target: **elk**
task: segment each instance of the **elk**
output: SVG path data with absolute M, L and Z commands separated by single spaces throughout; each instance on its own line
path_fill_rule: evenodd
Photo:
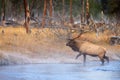
M 80 37 L 82 33 L 81 32 L 78 36 L 72 39 L 68 39 L 70 40 L 66 43 L 66 47 L 67 46 L 71 47 L 73 51 L 79 52 L 80 53 L 76 56 L 76 60 L 79 56 L 83 55 L 84 61 L 84 65 L 86 61 L 86 55 L 89 55 L 95 57 L 99 57 L 102 63 L 103 66 L 104 62 L 104 59 L 106 59 L 109 64 L 109 58 L 105 55 L 106 53 L 106 49 L 102 47 L 92 43 L 85 41 L 80 40 L 79 37 Z

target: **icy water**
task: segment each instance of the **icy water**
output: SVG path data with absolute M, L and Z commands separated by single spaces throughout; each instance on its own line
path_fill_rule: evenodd
M 87 62 L 85 67 L 83 64 L 36 64 L 24 65 L 20 65 L 4 66 L 0 66 L 0 80 L 120 80 L 120 61 L 110 61 L 110 62 L 108 65 L 107 63 L 103 66 L 101 66 L 99 62 L 95 62 L 96 61 L 92 62 Z

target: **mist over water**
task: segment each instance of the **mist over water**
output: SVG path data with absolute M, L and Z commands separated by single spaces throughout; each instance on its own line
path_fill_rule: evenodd
M 98 61 L 97 62 L 93 61 L 94 62 L 87 62 L 85 67 L 83 64 L 36 64 L 22 65 L 18 65 L 4 66 L 0 66 L 0 80 L 119 80 L 120 78 L 120 61 L 110 61 L 110 62 L 108 65 L 107 63 L 103 66 L 100 65 Z

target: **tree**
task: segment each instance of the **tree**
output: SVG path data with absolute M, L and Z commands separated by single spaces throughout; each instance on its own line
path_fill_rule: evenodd
M 70 23 L 74 24 L 72 23 L 74 23 L 72 13 L 72 0 L 70 0 Z
M 89 11 L 89 0 L 86 0 L 86 19 L 88 25 L 89 23 L 90 14 Z
M 51 26 L 52 14 L 52 0 L 50 0 L 49 3 L 50 4 L 49 13 L 50 19 L 49 23 Z
M 120 23 L 120 0 L 112 0 L 108 2 L 108 7 L 107 5 L 108 11 L 107 9 L 108 13 L 113 14 L 115 14 L 117 17 L 116 18 L 119 23 Z
M 43 14 L 42 25 L 42 29 L 45 25 L 45 18 L 47 14 L 47 0 L 44 0 L 44 7 Z
M 5 0 L 2 0 L 2 21 L 1 19 L 2 22 L 3 27 L 5 24 Z
M 82 0 L 82 4 L 80 5 L 82 5 L 82 9 L 81 18 L 81 23 L 84 23 L 85 21 L 85 4 L 84 0 Z
M 64 19 L 65 11 L 65 0 L 62 0 L 62 5 L 63 7 L 62 12 L 63 24 L 65 19 L 65 17 Z
M 29 25 L 30 23 L 30 14 L 29 5 L 27 4 L 27 0 L 24 0 L 24 4 L 25 16 L 25 23 L 26 33 L 30 33 Z

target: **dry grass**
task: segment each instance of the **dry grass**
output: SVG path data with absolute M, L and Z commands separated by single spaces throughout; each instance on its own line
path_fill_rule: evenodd
M 31 61 L 29 62 L 29 60 L 27 59 L 28 63 L 32 63 L 34 62 L 35 63 L 40 62 L 51 61 L 48 59 L 54 58 L 52 59 L 57 58 L 61 58 L 61 61 L 63 60 L 62 58 L 66 58 L 63 56 L 67 54 L 66 53 L 64 49 L 66 48 L 65 43 L 67 33 L 66 30 L 58 29 L 52 29 L 46 28 L 42 29 L 38 29 L 34 28 L 30 30 L 32 30 L 32 33 L 30 34 L 26 34 L 25 29 L 21 27 L 16 28 L 10 27 L 6 27 L 8 28 L 0 28 L 0 52 L 3 51 L 5 52 L 1 53 L 0 54 L 1 54 L 5 55 L 4 56 L 5 58 L 9 60 L 7 61 L 15 61 L 10 59 L 16 59 L 16 58 L 17 57 L 15 56 L 8 56 L 11 57 L 15 57 L 15 58 L 11 58 L 6 57 L 5 56 L 10 55 L 16 55 L 12 53 L 16 53 L 19 57 L 19 55 L 23 56 L 19 58 L 23 58 L 21 59 L 25 58 L 25 61 L 27 57 L 28 59 L 29 57 Z M 4 30 L 4 33 L 2 33 L 2 30 Z M 35 61 L 37 60 L 35 59 L 41 59 L 39 60 Z M 0 58 L 1 60 L 3 59 L 1 58 Z M 55 62 L 54 60 L 53 62 Z M 22 63 L 21 61 L 20 63 Z M 56 53 L 58 54 L 55 54 Z M 45 60 L 42 60 L 43 59 Z
M 99 43 L 109 43 L 109 38 L 114 35 L 109 31 L 105 31 L 104 33 L 100 33 L 98 36 L 95 32 L 88 32 L 81 35 L 80 40 L 84 40 L 87 41 L 98 44 Z M 79 33 L 74 33 L 73 32 L 72 37 L 77 37 L 75 36 L 80 34 Z
M 25 29 L 21 27 L 5 27 L 7 28 L 0 27 L 0 64 L 15 64 L 32 63 L 54 63 L 59 62 L 66 63 L 66 62 L 70 63 L 81 62 L 78 60 L 74 60 L 76 53 L 70 49 L 71 48 L 65 46 L 66 40 L 68 33 L 66 29 L 49 28 L 39 29 L 35 28 L 31 29 L 32 33 L 30 34 L 26 34 Z M 109 32 L 106 31 L 104 34 L 100 34 L 99 38 L 98 36 L 97 38 L 95 33 L 87 33 L 82 35 L 81 38 L 81 39 L 89 41 L 95 43 L 105 42 L 105 43 L 107 42 L 110 35 Z M 101 45 L 105 47 L 111 48 L 112 47 L 105 45 Z M 1 32 L 4 30 L 4 33 Z M 74 35 L 77 33 L 73 34 Z M 119 47 L 118 48 L 119 50 Z

